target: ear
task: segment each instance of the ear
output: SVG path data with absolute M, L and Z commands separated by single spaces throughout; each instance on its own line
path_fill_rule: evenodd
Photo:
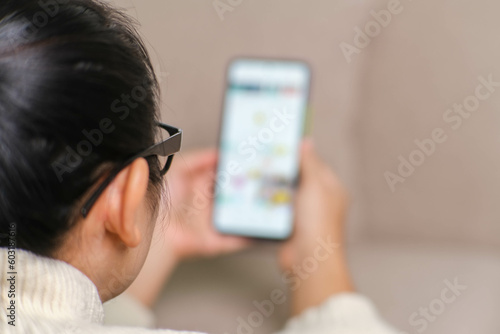
M 120 172 L 107 189 L 101 200 L 106 202 L 98 204 L 105 204 L 105 229 L 109 232 L 117 236 L 127 247 L 134 248 L 140 244 L 142 237 L 141 230 L 136 219 L 137 214 L 141 204 L 146 196 L 149 180 L 149 169 L 147 161 L 143 158 L 139 158 Z

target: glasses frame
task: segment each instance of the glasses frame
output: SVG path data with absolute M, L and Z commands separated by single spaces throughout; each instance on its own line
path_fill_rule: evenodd
M 182 130 L 178 128 L 162 123 L 156 123 L 159 127 L 167 131 L 170 135 L 170 137 L 152 146 L 129 158 L 122 164 L 113 170 L 100 185 L 86 202 L 80 212 L 85 219 L 87 217 L 91 209 L 100 196 L 104 191 L 120 172 L 138 158 L 147 158 L 153 156 L 159 156 L 168 157 L 165 165 L 160 172 L 161 177 L 165 175 L 171 166 L 173 160 L 174 154 L 179 152 L 181 150 L 182 136 Z

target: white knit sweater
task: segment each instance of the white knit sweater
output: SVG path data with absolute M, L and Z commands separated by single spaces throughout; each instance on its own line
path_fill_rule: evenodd
M 152 330 L 129 327 L 108 327 L 103 325 L 104 315 L 103 307 L 96 287 L 90 279 L 78 270 L 65 262 L 38 256 L 26 251 L 17 250 L 13 271 L 9 264 L 7 249 L 0 248 L 1 309 L 0 314 L 0 333 L 55 334 L 59 333 L 134 334 L 172 334 L 180 332 L 165 330 Z M 331 298 L 319 307 L 308 310 L 298 317 L 291 320 L 280 334 L 395 334 L 396 332 L 378 317 L 372 304 L 365 298 L 356 294 L 344 294 Z M 128 314 L 121 314 L 125 319 Z

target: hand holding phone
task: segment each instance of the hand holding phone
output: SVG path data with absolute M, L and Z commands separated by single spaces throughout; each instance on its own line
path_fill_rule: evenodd
M 344 229 L 345 217 L 348 206 L 348 195 L 340 180 L 330 167 L 320 158 L 310 140 L 305 140 L 301 148 L 301 176 L 296 198 L 296 224 L 293 236 L 281 245 L 279 255 L 279 262 L 284 274 L 283 282 L 292 289 L 292 314 L 299 315 L 307 309 L 321 304 L 332 295 L 341 293 L 354 291 L 353 284 L 345 255 Z

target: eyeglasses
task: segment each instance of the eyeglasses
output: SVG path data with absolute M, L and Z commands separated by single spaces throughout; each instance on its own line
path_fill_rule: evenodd
M 110 174 L 96 190 L 93 194 L 87 201 L 81 210 L 82 217 L 86 218 L 92 207 L 103 192 L 119 173 L 119 172 L 125 168 L 138 158 L 145 158 L 157 156 L 160 161 L 160 166 L 163 166 L 160 172 L 161 176 L 165 175 L 171 166 L 173 160 L 174 154 L 180 151 L 182 139 L 182 130 L 163 123 L 158 123 L 158 126 L 162 129 L 168 131 L 169 137 L 161 142 L 152 146 L 128 159 L 121 165 L 117 168 L 113 170 Z

